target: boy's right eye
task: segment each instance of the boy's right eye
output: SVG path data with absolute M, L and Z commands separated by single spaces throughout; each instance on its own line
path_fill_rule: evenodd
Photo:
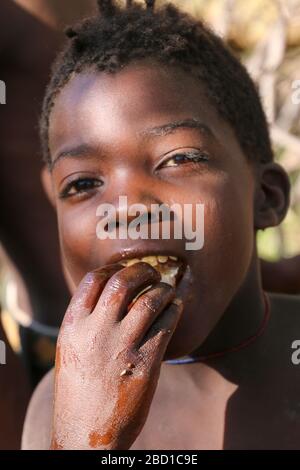
M 68 182 L 62 190 L 59 195 L 61 199 L 68 198 L 68 197 L 84 195 L 93 191 L 98 187 L 103 185 L 103 182 L 98 179 L 89 177 L 82 178 L 84 177 Z

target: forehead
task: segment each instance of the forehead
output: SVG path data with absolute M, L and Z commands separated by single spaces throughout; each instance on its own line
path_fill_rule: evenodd
M 95 145 L 99 142 L 103 145 L 113 145 L 124 140 L 133 139 L 142 134 L 144 129 L 183 119 L 197 119 L 210 129 L 217 139 L 235 147 L 236 151 L 241 152 L 239 146 L 234 137 L 233 131 L 227 123 L 219 117 L 218 113 L 210 103 L 205 88 L 197 78 L 177 67 L 145 63 L 141 62 L 137 64 L 131 64 L 114 74 L 90 70 L 74 76 L 62 90 L 57 97 L 50 116 L 49 133 L 49 148 L 52 155 L 61 147 L 65 145 L 79 145 L 83 142 L 88 142 Z

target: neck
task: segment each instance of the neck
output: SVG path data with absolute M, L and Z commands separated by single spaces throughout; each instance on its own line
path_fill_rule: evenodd
M 265 313 L 265 305 L 262 288 L 259 263 L 255 253 L 245 281 L 216 326 L 201 346 L 190 354 L 191 357 L 207 356 L 222 351 L 240 344 L 251 336 L 257 334 L 263 321 Z M 239 355 L 239 351 L 229 353 L 231 357 Z

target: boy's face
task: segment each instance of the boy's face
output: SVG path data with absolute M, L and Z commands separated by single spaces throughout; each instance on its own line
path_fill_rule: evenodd
M 197 348 L 213 328 L 245 280 L 254 251 L 254 218 L 253 214 L 255 186 L 254 168 L 247 161 L 229 125 L 221 119 L 206 97 L 205 90 L 196 78 L 175 67 L 151 65 L 147 61 L 129 65 L 114 75 L 101 72 L 82 73 L 74 77 L 63 89 L 56 100 L 50 119 L 49 144 L 53 165 L 52 176 L 53 190 L 57 211 L 61 246 L 65 267 L 75 287 L 87 272 L 120 259 L 125 256 L 134 258 L 154 254 L 170 254 L 184 261 L 186 271 L 176 288 L 184 303 L 184 313 L 169 345 L 169 357 L 188 354 Z M 186 250 L 186 240 L 130 240 L 100 240 L 96 234 L 97 222 L 96 209 L 102 203 L 110 203 L 118 209 L 119 196 L 127 196 L 127 204 L 143 203 L 150 209 L 150 204 L 204 204 L 204 247 L 198 251 Z M 186 119 L 196 119 L 203 124 L 203 129 L 180 127 L 170 132 L 146 132 L 151 128 Z M 198 161 L 192 161 L 181 154 L 191 152 L 201 155 Z

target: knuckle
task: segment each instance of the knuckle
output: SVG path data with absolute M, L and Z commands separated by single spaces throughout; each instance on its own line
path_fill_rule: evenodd
M 159 302 L 156 301 L 158 300 L 153 299 L 153 297 L 146 296 L 140 299 L 140 308 L 143 309 L 149 310 L 150 312 L 154 313 L 158 310 L 157 309 Z
M 157 339 L 158 340 L 162 338 L 170 336 L 171 332 L 172 332 L 171 328 L 170 328 L 166 326 L 156 325 L 157 326 L 153 326 L 153 331 L 154 335 Z
M 157 335 L 160 337 L 165 337 L 170 335 L 170 330 L 168 328 L 164 327 L 160 328 L 158 328 Z
M 141 371 L 145 371 L 149 369 L 150 363 L 150 357 L 149 350 L 146 350 L 145 347 L 143 352 L 140 351 L 137 358 L 138 366 Z
M 134 373 L 141 378 L 146 381 L 150 379 L 155 375 L 155 371 L 159 370 L 160 364 L 160 360 L 159 362 L 156 348 L 151 347 L 147 347 L 143 352 L 142 356 L 139 361 L 138 365 Z
M 108 285 L 111 290 L 116 291 L 122 289 L 127 288 L 127 283 L 128 285 L 126 278 L 120 273 L 116 273 L 118 274 L 113 275 L 108 282 Z
M 89 271 L 85 276 L 83 280 L 83 283 L 87 285 L 93 284 L 97 279 L 100 276 L 94 271 Z

